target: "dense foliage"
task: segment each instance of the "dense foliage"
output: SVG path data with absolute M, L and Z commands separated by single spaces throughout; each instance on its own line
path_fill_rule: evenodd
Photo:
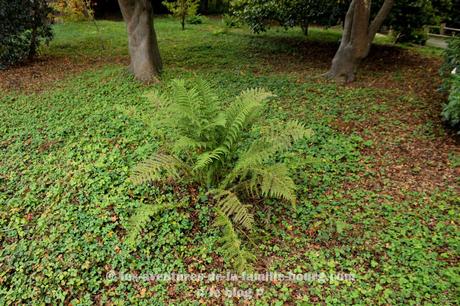
M 248 262 L 253 258 L 252 254 L 243 249 L 237 229 L 249 232 L 253 229 L 254 211 L 259 210 L 252 203 L 257 203 L 257 198 L 271 198 L 287 201 L 296 204 L 295 185 L 289 174 L 287 166 L 282 163 L 274 163 L 273 158 L 286 151 L 297 141 L 311 134 L 303 125 L 295 121 L 284 123 L 272 123 L 268 125 L 261 122 L 260 117 L 266 101 L 272 94 L 260 89 L 244 90 L 226 110 L 220 110 L 220 98 L 205 82 L 199 82 L 192 87 L 187 87 L 184 81 L 178 80 L 172 82 L 171 93 L 167 96 L 159 96 L 156 92 L 150 96 L 153 103 L 163 111 L 161 115 L 165 118 L 163 124 L 170 127 L 176 135 L 168 149 L 158 152 L 150 159 L 138 165 L 132 176 L 133 182 L 140 184 L 151 181 L 164 181 L 169 178 L 182 183 L 198 185 L 200 189 L 205 189 L 215 201 L 213 212 L 217 215 L 215 225 L 223 228 L 221 241 L 225 258 L 240 272 L 248 268 Z M 157 208 L 142 205 L 134 218 L 134 234 L 129 239 L 130 245 L 141 228 L 140 223 L 146 223 L 149 217 L 168 207 Z M 258 137 L 250 137 L 250 131 Z
M 201 15 L 192 15 L 187 18 L 187 23 L 190 24 L 196 25 L 204 23 L 204 22 L 207 18 Z
M 448 80 L 451 76 L 454 69 L 459 73 L 460 71 L 460 37 L 456 38 L 454 37 L 449 40 L 448 45 L 444 52 L 444 61 L 442 66 L 440 70 L 441 76 Z
M 343 20 L 349 5 L 350 1 L 341 0 L 337 1 L 325 0 L 321 1 L 303 0 L 271 0 L 267 1 L 259 0 L 233 0 L 231 9 L 234 15 L 249 25 L 254 32 L 258 33 L 266 30 L 274 21 L 286 27 L 300 26 L 306 34 L 309 24 L 316 24 L 329 26 L 338 24 Z M 395 38 L 397 42 L 411 42 L 424 44 L 427 39 L 427 34 L 424 28 L 427 25 L 439 24 L 440 21 L 450 20 L 449 16 L 454 4 L 449 0 L 439 0 L 435 1 L 427 0 L 403 0 L 396 1 L 388 18 L 384 24 L 392 28 L 395 33 Z M 384 1 L 372 1 L 372 14 L 376 14 Z
M 438 13 L 436 5 L 440 5 L 445 1 L 417 0 L 416 1 L 410 0 L 395 1 L 394 7 L 386 23 L 395 31 L 395 42 L 410 42 L 420 44 L 424 44 L 428 38 L 427 33 L 424 27 L 428 25 L 438 24 L 437 13 Z
M 448 48 L 444 52 L 444 62 L 441 68 L 440 72 L 444 79 L 442 90 L 449 92 L 448 103 L 443 107 L 442 115 L 445 121 L 452 126 L 456 128 L 460 128 L 460 38 L 453 38 L 449 40 Z
M 205 14 L 220 14 L 227 13 L 229 9 L 229 7 L 231 0 L 201 0 L 200 11 L 201 12 Z
M 447 14 L 447 16 L 446 20 L 442 20 L 446 22 L 447 22 L 448 25 L 452 27 L 460 28 L 460 13 L 459 15 L 460 9 L 460 0 L 452 0 L 452 4 L 448 10 L 446 16 Z
M 51 6 L 56 12 L 56 18 L 66 21 L 75 21 L 92 20 L 94 16 L 94 11 L 91 5 L 92 0 L 57 0 L 51 2 Z
M 285 27 L 289 27 L 300 26 L 306 35 L 310 24 L 335 25 L 342 16 L 343 12 L 346 8 L 343 1 L 328 0 L 324 1 L 304 0 L 271 0 L 267 1 L 263 0 L 236 0 L 231 2 L 231 8 L 234 15 L 249 25 L 254 32 L 258 33 L 264 31 L 269 27 L 271 22 L 275 21 Z
M 48 5 L 46 0 L 14 0 L 10 1 L 2 0 L 0 2 L 0 69 L 16 63 L 28 58 L 35 56 L 38 48 L 42 42 L 49 42 L 52 37 L 52 32 L 50 24 L 49 16 L 52 11 Z
M 460 78 L 460 74 L 455 74 L 452 78 L 450 94 L 449 93 L 448 103 L 444 106 L 442 114 L 445 121 L 447 121 L 450 125 L 459 129 L 458 133 L 460 134 Z

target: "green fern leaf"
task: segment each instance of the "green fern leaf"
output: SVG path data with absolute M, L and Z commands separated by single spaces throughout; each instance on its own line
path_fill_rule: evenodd
M 176 140 L 174 144 L 172 149 L 175 154 L 180 154 L 184 152 L 188 152 L 192 151 L 205 149 L 209 147 L 210 145 L 211 144 L 205 141 L 198 141 L 189 137 L 185 136 L 181 136 L 178 140 Z
M 242 180 L 248 176 L 252 169 L 256 168 L 272 159 L 277 154 L 279 154 L 287 150 L 297 141 L 305 137 L 311 137 L 312 133 L 311 129 L 306 129 L 302 124 L 296 121 L 291 121 L 285 124 L 285 128 L 278 126 L 274 126 L 266 127 L 264 133 L 263 137 L 253 142 L 247 151 L 241 154 L 235 166 L 223 181 L 223 189 L 238 178 Z
M 223 156 L 229 151 L 226 148 L 222 147 L 218 147 L 212 151 L 203 153 L 198 156 L 197 160 L 193 169 L 196 170 L 200 170 L 209 167 L 213 162 L 222 160 Z
M 246 125 L 250 123 L 252 118 L 256 117 L 266 99 L 274 95 L 273 94 L 262 89 L 248 89 L 250 90 L 243 91 L 236 99 L 226 112 L 227 124 L 226 128 L 227 132 L 223 144 L 226 148 L 230 149 L 236 141 Z
M 232 190 L 245 190 L 248 195 L 252 197 L 270 198 L 274 198 L 288 201 L 295 206 L 296 202 L 295 187 L 296 187 L 294 182 L 289 175 L 288 170 L 284 164 L 273 164 L 275 165 L 264 166 L 262 165 L 256 168 L 251 168 L 251 173 L 249 178 L 233 186 Z
M 125 240 L 125 244 L 131 248 L 135 248 L 137 240 L 141 232 L 145 227 L 152 217 L 160 213 L 165 210 L 177 209 L 186 205 L 185 203 L 177 203 L 172 204 L 168 203 L 169 204 L 161 204 L 153 205 L 141 204 L 135 211 L 132 217 L 129 219 L 127 228 L 128 235 Z
M 221 210 L 217 209 L 216 212 L 216 219 L 213 225 L 222 229 L 222 237 L 218 241 L 221 245 L 222 252 L 224 257 L 225 261 L 232 263 L 235 269 L 239 272 L 247 271 L 252 269 L 249 263 L 255 260 L 255 256 L 243 248 L 241 241 L 238 236 L 233 226 L 231 221 Z
M 227 190 L 223 190 L 216 193 L 215 197 L 217 201 L 217 207 L 227 216 L 232 219 L 234 223 L 240 225 L 248 230 L 252 229 L 254 221 L 254 217 L 250 211 L 252 207 L 248 204 L 241 203 L 237 196 L 232 192 Z
M 279 199 L 283 199 L 290 202 L 295 205 L 296 201 L 295 188 L 295 184 L 288 172 L 287 167 L 283 164 L 276 164 L 267 167 L 256 170 L 256 172 L 259 176 L 261 193 L 265 197 L 270 197 Z
M 147 182 L 153 181 L 157 181 L 165 177 L 169 177 L 178 178 L 180 175 L 180 170 L 184 173 L 188 174 L 190 171 L 189 167 L 183 162 L 179 159 L 173 156 L 160 153 L 157 153 L 154 157 L 143 162 L 136 166 L 131 175 L 130 178 L 131 181 L 136 184 L 141 184 Z
M 299 140 L 313 135 L 313 130 L 305 128 L 303 124 L 297 121 L 293 120 L 285 123 L 280 122 L 272 125 L 263 127 L 262 130 L 262 137 L 253 144 L 257 152 L 258 147 L 268 151 L 268 155 L 272 156 L 273 154 L 277 153 L 281 153 L 287 151 L 295 143 Z
M 270 92 L 260 88 L 256 88 L 254 89 L 248 89 L 244 91 L 236 98 L 234 103 L 230 106 L 226 112 L 228 120 L 230 121 L 237 117 L 240 113 L 244 105 L 250 104 L 261 105 L 269 98 L 275 96 Z

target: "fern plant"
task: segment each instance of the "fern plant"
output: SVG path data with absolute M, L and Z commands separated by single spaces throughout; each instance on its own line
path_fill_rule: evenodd
M 153 101 L 161 110 L 164 121 L 162 125 L 172 129 L 175 136 L 170 147 L 158 152 L 151 158 L 139 164 L 132 172 L 131 180 L 138 184 L 172 178 L 187 184 L 194 183 L 207 188 L 212 197 L 216 216 L 215 226 L 222 228 L 221 243 L 225 259 L 230 262 L 239 270 L 245 269 L 254 257 L 244 248 L 238 234 L 240 231 L 249 232 L 253 229 L 255 208 L 252 204 L 254 199 L 273 198 L 296 204 L 295 185 L 285 164 L 276 161 L 276 156 L 290 148 L 297 140 L 309 136 L 312 132 L 297 121 L 261 126 L 260 117 L 266 102 L 273 94 L 262 89 L 251 89 L 243 91 L 225 110 L 220 109 L 221 102 L 218 97 L 207 83 L 199 82 L 189 88 L 183 80 L 176 80 L 171 83 L 169 96 L 156 93 L 149 95 Z M 252 128 L 261 131 L 256 139 L 248 133 Z

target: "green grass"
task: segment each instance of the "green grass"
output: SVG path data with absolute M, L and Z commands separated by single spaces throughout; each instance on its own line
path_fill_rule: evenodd
M 41 93 L 5 92 L 0 99 L 0 304 L 137 304 L 144 305 L 178 303 L 200 305 L 196 290 L 210 288 L 209 284 L 132 282 L 107 279 L 106 274 L 112 270 L 125 273 L 202 272 L 225 273 L 227 268 L 220 259 L 204 191 L 200 190 L 198 203 L 192 208 L 164 212 L 150 223 L 135 251 L 131 251 L 122 243 L 126 237 L 125 227 L 134 207 L 143 202 L 169 203 L 181 200 L 186 190 L 185 186 L 133 186 L 127 179 L 131 168 L 167 142 L 167 132 L 152 130 L 131 114 L 155 112 L 143 94 L 154 88 L 167 91 L 165 84 L 173 78 L 205 79 L 220 91 L 223 104 L 246 88 L 259 86 L 270 90 L 278 96 L 268 108 L 265 118 L 298 119 L 316 132 L 313 138 L 298 144 L 284 156 L 299 187 L 297 210 L 276 202 L 269 202 L 267 210 L 257 213 L 260 227 L 248 245 L 257 254 L 259 267 L 264 271 L 295 272 L 353 273 L 357 276 L 354 282 L 328 281 L 324 283 L 219 283 L 217 288 L 260 289 L 264 293 L 249 302 L 264 305 L 290 303 L 307 305 L 319 302 L 330 304 L 410 304 L 453 305 L 458 302 L 459 268 L 458 195 L 451 185 L 424 191 L 401 187 L 400 197 L 390 193 L 392 182 L 381 180 L 381 184 L 367 189 L 364 182 L 386 175 L 373 168 L 375 157 L 361 152 L 387 144 L 363 138 L 370 131 L 342 133 L 334 127 L 334 122 L 359 123 L 378 118 L 391 129 L 400 126 L 401 122 L 386 122 L 385 113 L 392 111 L 392 107 L 414 99 L 411 92 L 395 102 L 396 89 L 346 87 L 314 79 L 299 83 L 296 69 L 280 69 L 275 58 L 298 53 L 292 44 L 279 44 L 286 38 L 292 41 L 333 42 L 340 36 L 337 31 L 312 29 L 310 38 L 304 38 L 299 29 L 287 30 L 274 29 L 261 36 L 253 36 L 244 29 L 224 30 L 218 22 L 209 20 L 204 25 L 190 26 L 183 32 L 176 20 L 166 18 L 157 20 L 156 27 L 165 66 L 161 85 L 143 86 L 132 79 L 121 65 L 108 65 L 68 78 Z M 41 54 L 52 56 L 70 56 L 77 60 L 86 58 L 127 56 L 125 25 L 119 22 L 100 21 L 98 34 L 93 23 L 74 23 L 55 26 L 56 39 Z M 431 122 L 412 133 L 430 139 L 437 137 Z M 426 110 L 418 100 L 410 106 L 421 112 Z M 227 299 L 228 304 L 244 301 Z M 298 63 L 285 63 L 295 68 Z

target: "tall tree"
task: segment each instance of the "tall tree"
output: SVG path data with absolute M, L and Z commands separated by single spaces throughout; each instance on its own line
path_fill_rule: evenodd
M 331 69 L 326 73 L 326 77 L 351 82 L 355 79 L 355 74 L 359 64 L 368 54 L 373 40 L 377 32 L 380 28 L 388 15 L 394 3 L 394 0 L 385 0 L 373 20 L 371 22 L 371 0 L 352 0 L 345 18 L 343 33 L 340 45 L 332 61 Z
M 129 51 L 130 55 L 130 70 L 138 80 L 145 82 L 158 82 L 160 73 L 162 69 L 162 63 L 158 46 L 156 35 L 153 24 L 153 12 L 150 0 L 118 0 L 122 14 L 127 26 Z

